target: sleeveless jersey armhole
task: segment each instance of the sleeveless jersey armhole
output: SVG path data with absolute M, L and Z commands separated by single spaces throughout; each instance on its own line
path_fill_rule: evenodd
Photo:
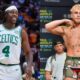
M 22 41 L 22 30 L 23 30 L 20 26 L 19 33 L 20 31 L 20 35 L 19 35 L 21 39 L 21 43 Z

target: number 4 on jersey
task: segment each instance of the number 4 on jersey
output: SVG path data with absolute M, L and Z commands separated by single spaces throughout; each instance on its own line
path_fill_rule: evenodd
M 9 57 L 9 55 L 10 51 L 9 53 L 10 46 L 5 46 L 2 51 L 4 53 L 5 57 Z

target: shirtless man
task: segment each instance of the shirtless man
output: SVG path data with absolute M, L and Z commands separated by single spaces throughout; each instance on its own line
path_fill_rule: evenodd
M 65 66 L 66 68 L 64 76 L 65 74 L 65 80 L 74 80 L 77 78 L 73 75 L 77 73 L 73 73 L 73 72 L 70 67 L 74 67 L 75 66 L 79 68 L 80 68 L 80 4 L 77 4 L 75 5 L 70 9 L 71 15 L 72 20 L 67 19 L 57 20 L 51 22 L 46 24 L 45 27 L 47 30 L 53 34 L 59 35 L 62 36 L 65 42 L 65 43 L 67 50 L 67 58 L 65 62 Z M 61 24 L 66 24 L 62 26 Z

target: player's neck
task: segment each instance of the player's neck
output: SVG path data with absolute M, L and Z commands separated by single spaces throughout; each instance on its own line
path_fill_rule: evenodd
M 15 24 L 14 24 L 7 22 L 3 24 L 5 25 L 5 27 L 9 29 L 15 28 Z
M 77 28 L 75 27 L 80 27 L 80 23 L 78 24 L 79 23 L 74 23 L 74 27 Z

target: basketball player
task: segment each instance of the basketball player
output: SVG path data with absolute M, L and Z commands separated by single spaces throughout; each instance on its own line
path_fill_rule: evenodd
M 76 73 L 75 73 L 71 70 L 71 66 L 72 67 L 80 68 L 80 4 L 76 4 L 70 9 L 71 15 L 72 20 L 66 19 L 56 20 L 46 24 L 45 26 L 47 30 L 53 34 L 54 34 L 62 36 L 65 42 L 65 44 L 67 48 L 67 58 L 65 64 L 66 69 L 65 74 L 65 80 L 75 80 L 77 77 Z
M 5 22 L 2 24 L 0 24 L 0 80 L 22 80 L 21 70 L 20 67 L 19 62 L 20 64 L 20 60 L 21 46 L 23 49 L 26 57 L 28 57 L 28 65 L 26 69 L 26 80 L 30 80 L 31 74 L 32 57 L 32 53 L 31 53 L 29 44 L 28 40 L 28 36 L 24 30 L 22 30 L 20 26 L 17 26 L 15 25 L 18 17 L 18 8 L 17 10 L 16 6 L 12 5 L 14 6 L 9 6 L 5 11 Z
M 56 53 L 48 58 L 46 65 L 45 72 L 46 70 L 45 74 L 46 80 L 63 80 L 63 75 L 64 65 L 66 57 L 66 52 L 64 52 L 64 46 L 63 42 L 59 41 L 56 41 L 54 44 L 54 49 Z

